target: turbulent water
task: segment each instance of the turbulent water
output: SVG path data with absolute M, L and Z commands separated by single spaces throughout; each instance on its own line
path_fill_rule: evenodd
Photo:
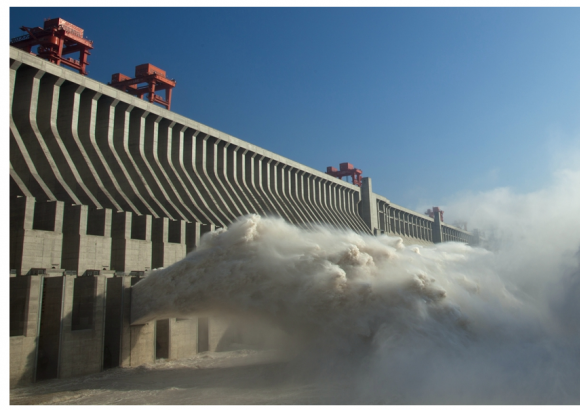
M 319 374 L 322 379 L 342 374 L 349 375 L 353 384 L 348 397 L 364 402 L 436 403 L 580 403 L 580 216 L 580 173 L 563 172 L 551 189 L 520 196 L 504 189 L 493 191 L 455 206 L 458 216 L 462 209 L 471 209 L 470 223 L 487 230 L 486 249 L 450 242 L 429 247 L 405 246 L 399 238 L 366 236 L 322 227 L 307 232 L 275 218 L 244 217 L 226 229 L 205 236 L 199 249 L 169 268 L 154 273 L 134 287 L 143 308 L 138 314 L 145 320 L 160 317 L 179 317 L 209 310 L 261 316 L 290 334 L 299 353 L 295 367 Z
M 506 404 L 580 404 L 580 172 L 560 173 L 550 189 L 521 196 L 504 189 L 465 198 L 446 208 L 446 216 L 453 213 L 488 233 L 484 249 L 451 242 L 430 246 L 405 246 L 400 238 L 366 236 L 325 227 L 306 231 L 278 219 L 247 215 L 226 229 L 205 235 L 199 248 L 171 267 L 154 272 L 134 287 L 134 294 L 140 308 L 134 313 L 142 320 L 219 312 L 257 318 L 288 335 L 285 348 L 292 356 L 284 365 L 270 368 L 268 375 L 245 387 L 254 393 L 254 403 L 293 403 Z M 280 395 L 284 386 L 300 386 L 289 396 Z M 260 389 L 279 380 L 278 390 Z M 230 395 L 240 394 L 237 387 L 230 390 Z

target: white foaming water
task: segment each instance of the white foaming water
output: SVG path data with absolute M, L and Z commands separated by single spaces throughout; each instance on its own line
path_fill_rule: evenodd
M 323 227 L 307 232 L 275 218 L 243 217 L 227 229 L 205 235 L 199 248 L 171 267 L 154 272 L 134 287 L 135 301 L 139 301 L 135 314 L 142 321 L 168 317 L 180 317 L 215 311 L 263 317 L 290 334 L 300 355 L 287 371 L 315 373 L 322 379 L 348 377 L 349 391 L 336 391 L 335 402 L 438 404 L 580 403 L 580 254 L 580 172 L 562 173 L 552 189 L 527 195 L 515 195 L 504 189 L 466 199 L 446 208 L 447 214 L 456 214 L 473 228 L 482 227 L 493 233 L 488 250 L 457 243 L 446 243 L 428 247 L 403 245 L 400 239 L 387 236 L 372 237 Z

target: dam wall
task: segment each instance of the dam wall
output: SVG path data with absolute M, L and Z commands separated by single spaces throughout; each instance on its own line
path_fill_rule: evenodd
M 361 188 L 266 150 L 10 46 L 10 266 L 11 386 L 54 377 L 71 377 L 119 366 L 138 366 L 161 358 L 176 359 L 225 346 L 231 327 L 223 317 L 203 317 L 186 320 L 172 318 L 137 326 L 130 326 L 130 287 L 153 269 L 171 265 L 196 248 L 203 234 L 228 225 L 238 217 L 252 213 L 277 217 L 307 229 L 321 224 L 365 234 L 401 236 L 406 243 L 431 244 L 449 240 L 474 244 L 478 240 L 468 232 L 441 222 L 438 213 L 432 218 L 397 205 L 373 191 L 371 178 L 364 178 Z

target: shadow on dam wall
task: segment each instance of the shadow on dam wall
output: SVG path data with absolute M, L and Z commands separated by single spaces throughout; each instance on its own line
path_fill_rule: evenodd
M 201 236 L 248 214 L 274 215 L 296 226 L 314 227 L 327 225 L 373 235 L 391 234 L 425 245 L 448 241 L 478 243 L 472 234 L 433 218 L 402 207 L 373 192 L 370 178 L 363 178 L 361 188 L 166 110 L 10 46 L 10 278 L 10 386 L 48 378 L 62 378 L 98 372 L 111 367 L 132 367 L 154 362 L 157 357 L 185 358 L 204 350 L 224 349 L 228 338 L 248 339 L 253 327 L 233 331 L 240 322 L 217 315 L 187 318 L 164 318 L 131 327 L 131 287 L 135 279 L 121 272 L 142 272 L 176 263 L 198 246 Z
M 167 318 L 138 325 L 130 325 L 131 295 L 131 286 L 140 281 L 139 277 L 104 275 L 79 277 L 52 273 L 45 275 L 14 276 L 10 278 L 10 384 L 11 388 L 49 379 L 77 377 L 117 367 L 135 367 L 146 364 L 153 364 L 158 359 L 174 360 L 188 358 L 205 351 L 222 351 L 243 347 L 261 348 L 276 343 L 269 329 L 265 338 L 264 325 L 254 321 L 219 315 L 196 316 L 187 318 Z M 275 331 L 277 337 L 284 337 L 280 331 Z

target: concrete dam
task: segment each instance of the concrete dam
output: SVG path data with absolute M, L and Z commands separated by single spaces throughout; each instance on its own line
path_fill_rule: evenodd
M 397 205 L 372 190 L 371 178 L 363 178 L 361 188 L 226 134 L 15 48 L 10 46 L 10 376 L 11 386 L 52 378 L 74 377 L 114 367 L 132 367 L 155 362 L 156 358 L 178 359 L 221 348 L 231 324 L 223 317 L 171 318 L 131 326 L 131 287 L 155 268 L 171 266 L 197 247 L 203 234 L 228 225 L 241 216 L 251 214 L 278 216 L 289 223 L 307 228 L 322 224 L 363 234 L 400 236 L 407 243 L 428 244 L 451 241 L 475 244 L 478 238 L 466 231 L 444 223 L 439 212 L 430 217 Z

